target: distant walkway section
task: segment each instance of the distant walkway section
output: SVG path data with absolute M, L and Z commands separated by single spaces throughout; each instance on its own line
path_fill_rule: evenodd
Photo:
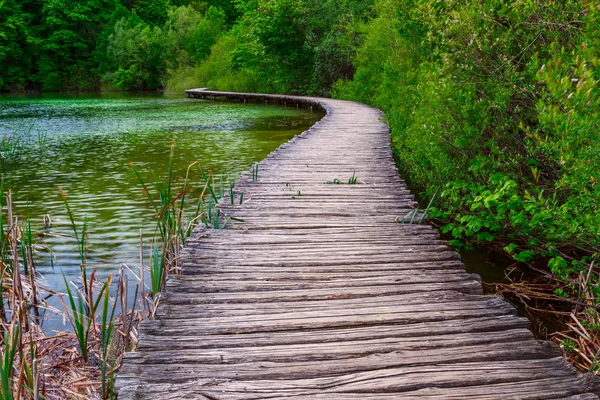
M 128 354 L 117 381 L 120 399 L 190 400 L 311 399 L 319 400 L 424 399 L 466 400 L 553 399 L 598 399 L 598 379 L 590 374 L 579 374 L 566 362 L 558 345 L 535 340 L 528 328 L 528 320 L 516 316 L 515 309 L 501 298 L 483 295 L 479 276 L 467 274 L 460 258 L 430 225 L 402 223 L 402 218 L 417 206 L 396 168 L 390 147 L 389 131 L 379 110 L 355 102 L 303 97 L 215 92 L 198 89 L 186 92 L 197 98 L 226 98 L 231 101 L 279 103 L 288 107 L 320 107 L 328 113 L 321 121 L 268 156 L 258 167 L 258 178 L 246 174 L 235 188 L 236 198 L 244 192 L 244 205 L 220 205 L 224 214 L 241 220 L 222 230 L 198 230 L 184 252 L 183 275 L 170 278 L 156 320 L 142 323 L 138 351 Z

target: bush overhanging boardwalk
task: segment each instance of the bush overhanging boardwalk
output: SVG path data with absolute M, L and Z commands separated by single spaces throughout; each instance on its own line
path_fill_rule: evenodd
M 483 295 L 479 277 L 466 273 L 459 257 L 430 225 L 400 223 L 417 205 L 396 170 L 389 143 L 389 128 L 381 122 L 382 112 L 358 103 L 320 98 L 212 92 L 198 89 L 187 91 L 189 96 L 206 98 L 223 97 L 245 101 L 265 101 L 324 108 L 327 114 L 320 122 L 273 153 L 244 176 L 232 192 L 236 201 L 223 201 L 220 207 L 223 218 L 232 218 L 223 230 L 198 230 L 184 251 L 182 275 L 170 278 L 156 320 L 142 323 L 138 351 L 128 354 L 117 381 L 120 399 L 432 399 L 596 399 L 600 389 L 596 376 L 577 373 L 565 360 L 557 345 L 535 340 L 528 328 L 528 320 L 516 316 L 514 308 L 500 298 Z

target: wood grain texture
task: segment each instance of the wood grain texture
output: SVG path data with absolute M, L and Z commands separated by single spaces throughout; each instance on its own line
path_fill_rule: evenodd
M 417 204 L 396 169 L 389 144 L 389 132 L 380 111 L 358 103 L 319 98 L 190 90 L 188 96 L 209 99 L 220 97 L 247 102 L 266 102 L 325 109 L 327 115 L 310 129 L 286 143 L 260 163 L 258 182 L 245 173 L 235 188 L 236 197 L 244 192 L 245 205 L 230 206 L 227 198 L 219 205 L 224 215 L 241 219 L 222 230 L 196 230 L 183 253 L 183 273 L 169 280 L 155 320 L 141 323 L 138 351 L 127 354 L 116 383 L 120 399 L 195 399 L 199 400 L 276 399 L 367 399 L 479 399 L 556 399 L 583 400 L 598 399 L 599 385 L 596 376 L 578 373 L 566 362 L 558 345 L 536 340 L 528 329 L 528 320 L 518 317 L 514 308 L 500 298 L 483 295 L 479 276 L 466 273 L 460 258 L 431 226 L 398 223 Z M 346 183 L 355 174 L 359 184 Z

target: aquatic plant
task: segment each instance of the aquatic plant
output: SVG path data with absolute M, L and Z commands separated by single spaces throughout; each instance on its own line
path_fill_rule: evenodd
M 163 284 L 165 277 L 164 258 L 160 252 L 159 246 L 155 243 L 152 249 L 152 262 L 150 266 L 150 275 L 151 287 L 152 291 L 151 294 L 154 296 L 161 292 Z
M 427 216 L 429 211 L 433 204 L 437 194 L 437 189 L 436 191 L 430 200 L 424 211 L 420 211 L 419 207 L 409 212 L 403 216 L 401 220 L 396 219 L 398 222 L 412 224 L 415 222 L 415 218 L 420 215 L 418 222 L 418 224 L 422 224 Z
M 30 313 L 43 302 L 42 289 L 36 284 L 33 246 L 36 236 L 28 219 L 19 220 L 13 214 L 11 193 L 1 199 L 0 208 L 6 218 L 0 218 L 0 283 L 5 290 L 0 290 L 1 320 L 0 327 L 7 327 L 4 333 L 8 344 L 2 351 L 2 383 L 10 392 L 2 393 L 2 398 L 18 397 L 16 393 L 27 399 L 45 398 L 44 385 L 40 386 L 40 378 L 60 381 L 60 377 L 45 360 L 51 359 L 56 350 L 66 346 L 78 349 L 64 365 L 71 373 L 80 376 L 95 374 L 97 383 L 86 389 L 87 396 L 94 396 L 105 400 L 113 397 L 115 375 L 122 361 L 122 353 L 135 347 L 137 324 L 143 319 L 153 317 L 168 274 L 180 272 L 180 252 L 195 226 L 201 222 L 211 229 L 224 229 L 230 220 L 243 221 L 224 216 L 219 204 L 227 194 L 231 205 L 236 205 L 237 201 L 233 183 L 229 177 L 214 175 L 201 169 L 201 192 L 192 211 L 188 205 L 192 189 L 190 177 L 196 163 L 189 166 L 182 184 L 176 190 L 171 157 L 167 178 L 161 181 L 153 175 L 152 185 L 146 185 L 139 172 L 131 165 L 155 212 L 157 224 L 148 265 L 144 264 L 143 240 L 140 233 L 139 276 L 126 266 L 122 267 L 117 280 L 111 275 L 104 283 L 96 278 L 96 270 L 89 268 L 87 255 L 89 238 L 87 217 L 77 218 L 65 191 L 60 188 L 68 218 L 68 222 L 80 259 L 80 278 L 69 282 L 64 276 L 65 293 L 58 296 L 73 331 L 47 337 L 37 325 L 37 318 Z M 126 268 L 137 278 L 133 303 L 128 297 L 129 289 Z M 149 271 L 149 290 L 145 289 L 144 270 Z M 110 292 L 113 283 L 116 289 L 113 302 Z M 75 389 L 68 383 L 64 389 L 66 393 Z M 239 204 L 244 204 L 244 193 L 240 192 Z M 45 343 L 41 350 L 36 343 Z M 10 339 L 17 344 L 11 347 Z M 5 313 L 4 305 L 10 307 Z M 46 354 L 41 360 L 39 354 Z
M 200 218 L 198 214 L 202 209 L 201 203 L 196 207 L 196 211 L 188 219 L 185 212 L 185 206 L 186 195 L 190 189 L 189 180 L 189 174 L 195 162 L 188 166 L 186 174 L 181 190 L 176 191 L 173 186 L 173 157 L 175 143 L 171 145 L 168 173 L 165 180 L 161 180 L 154 175 L 153 189 L 145 182 L 140 173 L 131 162 L 130 165 L 150 203 L 154 210 L 157 220 L 157 228 L 158 236 L 153 240 L 155 249 L 159 249 L 162 253 L 159 265 L 153 260 L 152 270 L 165 269 L 164 273 L 179 271 L 179 251 L 185 244 L 186 239 L 190 236 L 193 228 Z M 202 169 L 201 174 L 205 177 L 206 186 L 217 203 L 218 198 L 206 174 Z M 156 286 L 153 290 L 154 295 L 159 293 Z M 162 281 L 159 275 L 154 275 L 155 279 Z
M 251 177 L 252 181 L 258 181 L 259 177 L 259 165 L 260 164 L 256 163 L 252 166 L 251 171 Z
M 11 137 L 5 136 L 0 139 L 0 163 L 4 164 L 15 159 L 19 153 L 22 147 L 21 137 L 19 136 Z
M 11 400 L 14 398 L 13 393 L 13 389 L 14 363 L 20 343 L 21 330 L 18 323 L 12 322 L 4 334 L 4 339 L 2 348 L 0 348 L 0 394 L 2 399 Z
M 69 319 L 77 338 L 79 344 L 81 355 L 84 361 L 87 361 L 88 357 L 88 341 L 90 328 L 93 320 L 88 315 L 88 310 L 82 297 L 81 294 L 74 295 L 70 287 L 70 284 L 64 276 L 63 277 L 69 302 L 69 307 L 63 304 L 64 308 L 66 309 L 70 308 L 70 314 L 68 314 Z
M 86 261 L 88 233 L 87 217 L 84 217 L 81 229 L 81 231 L 78 230 L 73 213 L 69 205 L 67 194 L 61 187 L 59 187 L 71 226 L 76 241 L 81 263 L 80 262 L 80 267 L 82 275 L 83 287 L 86 294 L 88 294 L 87 289 L 88 285 L 87 276 L 87 265 Z
M 102 399 L 108 399 L 113 391 L 114 385 L 114 373 L 109 375 L 109 371 L 113 369 L 114 365 L 110 363 L 109 356 L 109 350 L 115 325 L 115 321 L 114 317 L 116 308 L 116 303 L 121 285 L 117 285 L 117 292 L 115 296 L 115 302 L 109 314 L 110 289 L 111 284 L 114 275 L 110 274 L 105 284 L 107 289 L 104 292 L 102 308 L 101 331 L 100 343 L 101 355 L 100 363 L 101 385 L 101 393 Z

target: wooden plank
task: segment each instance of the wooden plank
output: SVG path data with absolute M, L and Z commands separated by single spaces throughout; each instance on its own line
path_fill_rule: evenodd
M 204 335 L 198 332 L 190 331 L 183 334 L 171 335 L 155 323 L 155 326 L 145 325 L 144 330 L 145 340 L 140 345 L 139 349 L 152 348 L 160 349 L 213 348 L 246 347 L 250 343 L 257 347 L 292 344 L 341 342 L 355 340 L 367 340 L 383 338 L 404 338 L 415 341 L 423 341 L 432 336 L 462 337 L 465 333 L 474 337 L 495 337 L 496 332 L 507 332 L 522 331 L 528 328 L 528 322 L 510 315 L 504 316 L 489 316 L 449 321 L 442 325 L 431 322 L 425 322 L 403 325 L 374 325 L 362 327 L 345 327 L 341 329 L 328 328 L 310 331 L 289 331 L 273 332 L 267 335 L 261 333 L 231 334 L 208 334 Z M 531 332 L 527 331 L 531 337 Z
M 514 308 L 500 298 L 483 295 L 479 277 L 466 273 L 457 253 L 450 249 L 437 230 L 428 225 L 398 223 L 405 215 L 418 206 L 396 169 L 389 144 L 389 128 L 380 121 L 381 111 L 356 103 L 328 99 L 191 90 L 190 97 L 223 97 L 243 101 L 265 101 L 321 108 L 328 113 L 322 120 L 260 161 L 258 182 L 244 174 L 234 188 L 236 200 L 243 191 L 245 203 L 232 205 L 226 196 L 219 205 L 224 215 L 243 219 L 222 230 L 196 229 L 182 255 L 183 275 L 169 279 L 154 321 L 142 322 L 138 352 L 127 354 L 116 383 L 120 400 L 171 399 L 215 400 L 220 399 L 446 399 L 558 399 L 581 400 L 598 399 L 599 385 L 596 376 L 579 374 L 566 363 L 559 346 L 533 339 L 527 320 L 517 316 Z M 361 181 L 354 186 L 346 183 L 353 174 Z M 326 183 L 338 178 L 341 184 Z

